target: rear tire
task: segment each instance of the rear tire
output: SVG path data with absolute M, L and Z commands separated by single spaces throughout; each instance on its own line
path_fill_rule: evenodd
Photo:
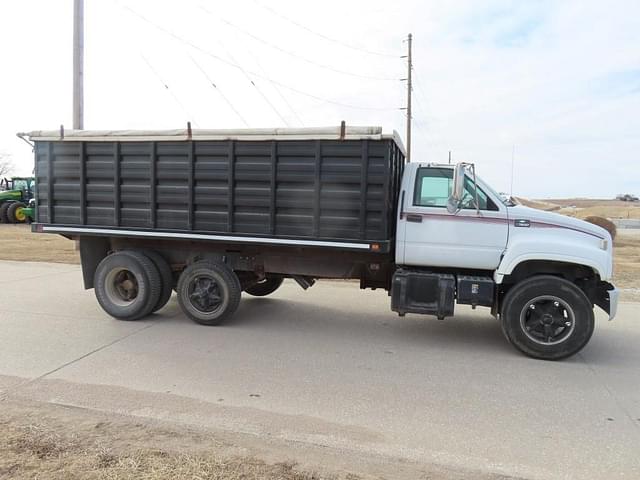
M 580 351 L 588 342 L 594 331 L 594 317 L 593 306 L 582 290 L 569 281 L 553 276 L 536 276 L 516 284 L 507 294 L 502 305 L 501 321 L 502 329 L 506 337 L 513 346 L 530 357 L 548 360 L 557 360 L 569 357 Z
M 213 326 L 218 325 L 231 316 L 238 307 L 241 295 L 241 287 L 237 275 L 225 264 L 209 260 L 200 260 L 188 266 L 180 276 L 177 287 L 177 293 L 179 304 L 184 313 L 195 322 L 205 325 Z
M 9 223 L 8 215 L 8 210 L 12 203 L 6 203 L 6 202 L 0 205 L 0 223 Z
M 104 310 L 113 317 L 122 320 L 137 320 L 148 315 L 158 302 L 161 288 L 161 281 L 159 272 L 151 260 L 139 252 L 133 251 L 119 251 L 104 258 L 97 267 L 94 277 L 94 286 L 96 298 Z
M 171 297 L 173 284 L 173 274 L 169 263 L 156 251 L 144 249 L 146 250 L 140 250 L 139 252 L 149 258 L 157 269 L 159 273 L 161 281 L 161 288 L 158 301 L 152 309 L 150 313 L 154 313 L 163 308 L 168 302 Z
M 9 205 L 7 211 L 6 215 L 9 223 L 25 223 L 26 217 L 22 211 L 22 209 L 26 208 L 26 205 L 20 202 L 16 202 Z
M 269 295 L 277 290 L 282 284 L 284 280 L 281 276 L 273 276 L 269 275 L 271 276 L 266 276 L 263 280 L 245 289 L 245 292 L 251 295 L 260 297 Z

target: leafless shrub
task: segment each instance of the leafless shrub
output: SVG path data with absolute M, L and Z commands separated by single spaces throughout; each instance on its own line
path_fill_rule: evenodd
M 13 171 L 14 167 L 13 161 L 9 155 L 4 154 L 0 153 L 0 178 L 9 175 Z

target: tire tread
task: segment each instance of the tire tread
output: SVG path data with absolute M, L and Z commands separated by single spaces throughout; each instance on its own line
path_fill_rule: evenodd
M 168 302 L 172 294 L 173 276 L 171 268 L 163 256 L 154 250 L 146 249 L 139 250 L 132 250 L 140 253 L 149 259 L 154 265 L 158 271 L 161 282 L 159 298 L 157 302 L 151 309 L 150 313 L 154 313 L 163 308 Z

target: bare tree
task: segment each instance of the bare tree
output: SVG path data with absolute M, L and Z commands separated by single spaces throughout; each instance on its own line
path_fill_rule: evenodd
M 0 153 L 0 178 L 5 176 L 6 175 L 7 175 L 13 171 L 14 165 L 12 160 L 10 156 L 5 154 Z

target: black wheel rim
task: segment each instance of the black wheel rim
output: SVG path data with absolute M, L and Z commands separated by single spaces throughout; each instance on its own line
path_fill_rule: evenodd
M 188 297 L 190 302 L 194 308 L 203 313 L 211 314 L 220 308 L 223 302 L 221 290 L 217 281 L 211 276 L 202 275 L 194 278 L 188 285 Z
M 543 345 L 554 345 L 562 342 L 569 338 L 575 329 L 575 316 L 573 310 L 567 302 L 558 297 L 550 295 L 546 295 L 537 297 L 526 303 L 521 312 L 520 317 L 520 323 L 522 330 L 528 338 L 537 343 Z

